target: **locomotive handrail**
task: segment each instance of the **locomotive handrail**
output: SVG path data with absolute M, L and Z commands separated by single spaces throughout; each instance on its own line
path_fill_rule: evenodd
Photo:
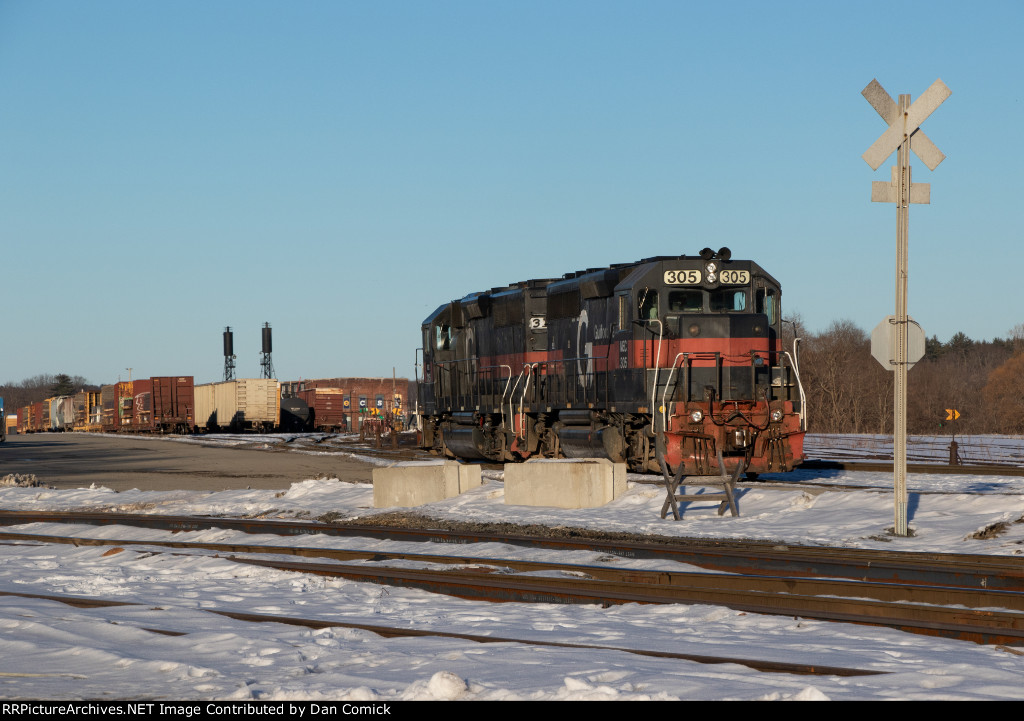
M 652 384 L 651 407 L 652 421 L 655 411 L 656 390 L 659 372 L 660 354 L 664 328 L 663 323 L 658 319 L 648 319 L 642 322 L 649 323 L 658 323 L 659 327 L 658 340 L 657 348 L 654 357 L 654 383 Z
M 486 368 L 507 368 L 509 373 L 502 396 L 500 407 L 503 412 L 504 403 L 505 399 L 509 392 L 509 387 L 511 383 L 512 373 L 512 369 L 511 365 L 503 364 L 499 364 L 494 366 L 489 366 Z
M 515 382 L 509 395 L 509 428 L 515 433 L 514 422 L 514 415 L 515 415 L 513 407 L 514 398 L 514 394 L 525 371 L 521 371 Z M 503 401 L 504 403 L 504 396 Z
M 530 379 L 533 375 L 532 371 L 540 364 L 536 363 L 530 364 L 525 364 L 523 373 L 526 374 L 527 381 L 524 385 L 524 389 L 520 398 L 519 412 L 520 418 L 520 431 L 525 427 L 525 414 L 523 411 L 523 402 L 530 383 Z M 525 433 L 521 436 L 525 441 L 527 437 Z M 517 437 L 520 435 L 517 432 Z
M 594 355 L 554 359 L 549 359 L 532 364 L 534 365 L 545 365 L 563 362 L 570 362 L 586 360 L 605 360 L 611 356 L 607 354 L 603 356 L 598 356 Z
M 668 430 L 667 411 L 667 401 L 666 401 L 668 390 L 671 386 L 677 364 L 681 356 L 685 360 L 687 357 L 687 353 L 682 352 L 677 354 L 673 362 L 671 371 L 663 392 L 661 408 L 662 409 L 663 425 L 664 430 Z
M 594 355 L 552 359 L 538 362 L 533 366 L 546 366 L 558 363 L 566 363 L 582 361 L 603 360 L 607 361 L 610 356 L 608 352 L 602 356 Z M 597 370 L 582 374 L 586 377 L 597 377 Z M 598 390 L 595 378 L 594 388 L 595 398 Z M 567 375 L 563 370 L 563 377 Z M 575 389 L 574 393 L 573 401 L 575 401 Z M 574 389 L 579 384 L 574 384 Z M 567 395 L 567 389 L 563 389 Z M 577 378 L 581 374 L 576 374 Z M 607 382 L 607 373 L 605 377 Z M 606 388 L 606 397 L 607 395 L 607 386 Z M 568 394 L 566 397 L 568 401 Z
M 800 410 L 799 415 L 801 422 L 801 430 L 807 431 L 807 424 L 806 397 L 804 388 L 800 377 L 798 364 L 794 358 L 788 351 L 783 351 L 782 355 L 788 359 L 796 377 L 798 390 L 800 397 Z M 797 342 L 801 339 L 794 339 L 794 355 L 796 351 Z

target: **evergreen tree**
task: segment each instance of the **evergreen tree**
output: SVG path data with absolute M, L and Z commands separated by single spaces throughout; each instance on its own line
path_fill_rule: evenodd
M 66 374 L 61 373 L 54 376 L 54 382 L 50 389 L 51 394 L 55 396 L 62 396 L 71 395 L 76 392 L 76 387 L 72 378 Z

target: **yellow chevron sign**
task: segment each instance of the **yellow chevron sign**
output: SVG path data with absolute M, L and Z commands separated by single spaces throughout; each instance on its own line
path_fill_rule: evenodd
M 946 409 L 947 413 L 946 420 L 955 420 L 959 418 L 960 414 L 958 410 L 952 409 Z

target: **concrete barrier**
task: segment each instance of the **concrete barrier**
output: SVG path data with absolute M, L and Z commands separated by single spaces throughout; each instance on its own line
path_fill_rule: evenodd
M 625 463 L 614 463 L 608 459 L 591 458 L 587 459 L 537 459 L 515 464 L 505 464 L 504 471 L 505 503 L 509 505 L 544 506 L 562 508 L 592 508 L 601 506 L 624 494 L 627 488 Z
M 439 459 L 435 461 L 403 462 L 372 470 L 374 508 L 395 507 L 413 507 L 457 496 L 470 489 L 481 485 L 481 471 L 479 465 L 462 464 L 455 461 Z

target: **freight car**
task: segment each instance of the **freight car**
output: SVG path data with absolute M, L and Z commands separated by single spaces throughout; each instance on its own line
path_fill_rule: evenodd
M 240 379 L 195 386 L 196 419 L 195 424 L 197 430 L 220 430 L 268 432 L 278 428 L 280 421 L 280 395 L 279 384 L 276 379 Z
M 169 376 L 118 382 L 101 386 L 99 391 L 82 391 L 72 396 L 59 396 L 18 409 L 17 426 L 20 433 L 51 431 L 99 431 L 111 433 L 187 433 L 218 430 L 233 431 L 272 431 L 280 425 L 280 400 L 279 385 L 277 379 L 246 379 L 195 386 L 193 376 Z
M 793 354 L 782 348 L 781 285 L 754 261 L 732 259 L 729 249 L 705 249 L 697 256 L 663 256 L 567 274 L 560 279 L 531 280 L 472 294 L 442 305 L 422 323 L 422 380 L 419 386 L 421 446 L 450 457 L 508 462 L 535 457 L 601 457 L 627 464 L 634 471 L 659 471 L 664 460 L 670 471 L 693 475 L 790 470 L 803 459 L 804 400 L 794 342 Z

